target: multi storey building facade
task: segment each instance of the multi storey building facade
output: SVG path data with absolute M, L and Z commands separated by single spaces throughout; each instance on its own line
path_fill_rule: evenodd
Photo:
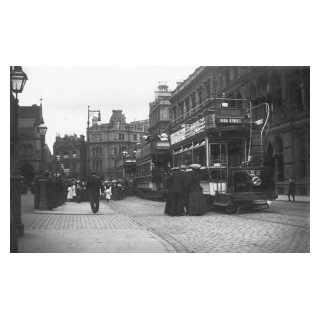
M 78 137 L 75 135 L 66 135 L 63 137 L 57 136 L 53 146 L 54 158 L 54 174 L 61 174 L 65 176 L 72 177 L 82 180 L 86 180 L 86 143 L 83 134 Z
M 150 125 L 149 132 L 151 136 L 157 136 L 162 134 L 166 129 L 168 125 L 171 121 L 171 102 L 170 104 L 171 91 L 168 90 L 168 85 L 164 82 L 159 82 L 158 90 L 155 91 L 155 100 L 149 103 L 149 113 Z
M 310 195 L 310 67 L 269 67 L 200 67 L 176 88 L 172 93 L 171 103 L 173 107 L 171 116 L 173 120 L 170 125 L 171 130 L 176 131 L 182 126 L 192 122 L 206 115 L 214 99 L 224 97 L 235 100 L 229 100 L 229 107 L 234 108 L 251 109 L 252 113 L 248 115 L 254 123 L 258 124 L 266 107 L 265 102 L 269 105 L 270 111 L 266 129 L 265 159 L 263 163 L 274 167 L 275 174 L 274 179 L 276 183 L 278 194 L 287 194 L 289 179 L 294 178 L 296 186 L 296 195 Z
M 18 157 L 20 171 L 23 176 L 26 183 L 30 183 L 34 178 L 35 174 L 41 174 L 44 170 L 48 169 L 48 160 L 51 156 L 49 148 L 45 144 L 45 137 L 42 138 L 38 132 L 39 125 L 43 123 L 42 105 L 38 106 L 35 104 L 31 106 L 20 106 L 18 113 L 18 134 L 19 138 Z
M 110 180 L 117 179 L 117 159 L 122 156 L 123 152 L 126 151 L 128 155 L 132 155 L 136 146 L 142 139 L 143 135 L 145 135 L 149 127 L 149 120 L 136 121 L 129 123 L 126 122 L 126 118 L 122 111 L 123 110 L 112 110 L 112 114 L 108 123 L 98 125 L 95 121 L 88 131 L 89 139 L 88 154 L 90 166 L 89 170 L 90 172 L 95 171 L 100 178 L 104 180 Z

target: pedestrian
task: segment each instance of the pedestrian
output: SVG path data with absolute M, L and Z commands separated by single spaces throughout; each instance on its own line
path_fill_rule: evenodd
M 103 184 L 102 183 L 98 177 L 97 177 L 95 172 L 92 172 L 92 176 L 88 178 L 87 183 L 87 187 L 89 194 L 90 203 L 93 213 L 95 213 L 99 211 L 99 201 L 100 191 L 103 192 L 104 190 Z
M 77 199 L 76 194 L 76 184 L 74 181 L 72 184 L 72 192 L 73 200 L 75 203 Z
M 188 182 L 186 170 L 188 168 L 184 165 L 180 165 L 180 170 L 174 173 L 173 176 L 172 181 L 171 196 L 170 203 L 171 201 L 170 210 L 170 216 L 179 216 L 184 215 L 185 211 L 184 212 L 185 200 L 185 195 L 188 190 Z
M 108 184 L 106 187 L 105 193 L 107 202 L 109 202 L 110 199 L 111 201 L 112 191 L 111 193 L 111 188 Z
M 114 201 L 119 200 L 118 197 L 118 190 L 117 181 L 115 180 L 112 181 L 111 190 L 112 198 Z
M 128 182 L 128 184 L 129 196 L 132 197 L 133 195 L 133 186 L 134 188 L 133 183 L 133 178 L 131 174 Z
M 295 184 L 293 179 L 289 179 L 288 197 L 288 201 L 291 201 L 290 198 L 291 195 L 293 199 L 293 202 L 295 202 Z
M 151 173 L 152 181 L 156 186 L 157 188 L 157 191 L 161 190 L 161 186 L 162 176 L 161 169 L 158 167 L 153 163 L 152 164 L 151 163 L 152 167 Z
M 77 203 L 81 203 L 82 193 L 81 181 L 79 180 L 78 179 L 76 186 L 76 197 Z
M 46 186 L 46 196 L 47 206 L 48 210 L 54 210 L 52 209 L 57 207 L 57 206 L 54 200 L 53 187 L 52 183 L 52 179 L 49 171 L 47 171 L 45 172 Z
M 203 189 L 200 184 L 201 179 L 200 164 L 193 164 L 189 166 L 193 171 L 190 182 L 189 197 L 188 214 L 190 215 L 194 215 L 198 216 L 208 212 L 208 210 L 206 202 L 203 193 Z
M 171 215 L 171 201 L 172 195 L 171 191 L 173 179 L 173 172 L 171 171 L 167 173 L 167 176 L 165 182 L 166 188 L 165 193 L 166 203 L 164 213 L 168 215 Z
M 66 189 L 68 190 L 67 197 L 68 202 L 73 201 L 73 191 L 72 184 L 69 184 L 68 188 Z

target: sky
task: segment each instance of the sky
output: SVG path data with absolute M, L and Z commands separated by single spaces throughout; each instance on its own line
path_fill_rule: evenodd
M 160 81 L 166 81 L 170 90 L 175 90 L 177 81 L 187 79 L 195 70 L 198 66 L 156 67 L 110 67 L 73 67 L 52 67 L 21 66 L 28 77 L 24 90 L 18 97 L 20 106 L 30 106 L 34 104 L 40 105 L 40 101 L 42 97 L 43 115 L 44 121 L 48 129 L 46 135 L 46 142 L 51 151 L 57 134 L 62 137 L 66 134 L 86 135 L 86 131 L 89 105 L 91 110 L 101 110 L 101 123 L 108 123 L 114 109 L 122 109 L 127 122 L 148 119 L 149 113 L 149 103 L 155 99 L 155 91 Z

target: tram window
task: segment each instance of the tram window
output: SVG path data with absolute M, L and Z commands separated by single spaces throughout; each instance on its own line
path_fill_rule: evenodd
M 210 174 L 213 181 L 218 180 L 226 180 L 226 170 L 222 169 L 224 170 L 216 169 L 218 170 L 211 170 Z
M 181 153 L 174 155 L 173 160 L 173 165 L 174 167 L 178 167 L 182 165 L 182 153 Z
M 211 144 L 210 164 L 210 166 L 213 166 L 220 163 L 225 166 L 227 158 L 227 154 L 226 153 L 227 149 L 225 144 Z M 221 154 L 220 152 L 221 149 Z
M 199 164 L 202 166 L 204 166 L 206 165 L 205 152 L 205 146 L 201 146 L 193 149 L 193 159 L 192 163 Z
M 183 155 L 184 160 L 183 161 L 184 163 L 183 164 L 188 166 L 192 164 L 191 161 L 192 163 L 192 152 L 193 151 L 189 150 L 183 153 Z

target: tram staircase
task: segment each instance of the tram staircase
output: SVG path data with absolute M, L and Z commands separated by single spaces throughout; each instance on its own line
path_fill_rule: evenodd
M 261 130 L 252 130 L 251 145 L 251 161 L 250 166 L 262 166 L 266 150 L 267 140 L 266 132 L 265 131 L 262 135 L 262 140 L 261 137 Z
M 261 130 L 252 130 L 251 143 L 251 161 L 250 166 L 261 166 L 263 165 L 264 155 L 266 151 L 266 147 L 267 139 L 266 133 L 262 133 L 262 140 L 261 137 Z M 220 193 L 218 192 L 215 197 L 215 199 L 214 204 L 220 206 L 226 207 L 231 204 L 230 201 L 230 193 L 226 192 L 227 193 Z

